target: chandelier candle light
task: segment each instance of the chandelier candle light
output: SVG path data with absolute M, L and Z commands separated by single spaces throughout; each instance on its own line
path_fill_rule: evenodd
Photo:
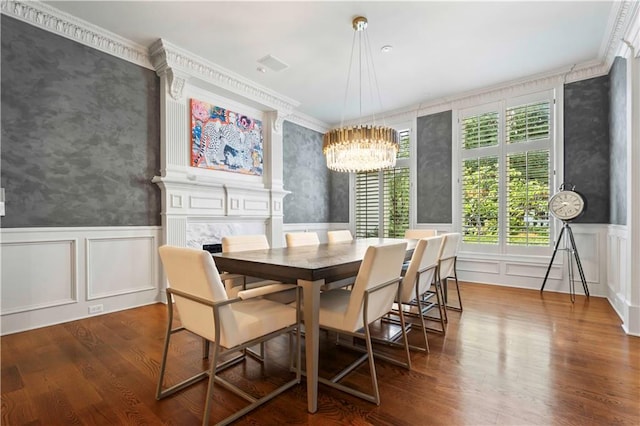
M 399 142 L 398 132 L 393 128 L 375 125 L 375 117 L 372 113 L 373 125 L 357 125 L 344 127 L 341 122 L 341 127 L 330 131 L 324 135 L 323 152 L 326 158 L 328 169 L 343 172 L 362 172 L 378 170 L 393 167 L 396 163 L 396 157 L 399 147 Z M 359 16 L 353 20 L 353 28 L 359 36 L 359 56 L 360 74 L 362 74 L 362 39 L 364 34 L 366 48 L 364 53 L 369 55 L 368 65 L 371 56 L 370 47 L 365 31 L 367 24 L 367 19 Z M 360 75 L 360 114 L 362 114 L 362 75 Z M 377 89 L 377 80 L 371 59 L 371 67 Z M 348 76 L 345 94 L 345 107 L 349 83 Z M 356 38 L 355 33 L 352 48 L 352 53 Z M 351 72 L 351 61 L 349 67 L 349 76 Z M 380 97 L 378 88 L 378 99 Z

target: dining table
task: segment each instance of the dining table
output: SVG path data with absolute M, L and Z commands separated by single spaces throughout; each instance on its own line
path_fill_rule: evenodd
M 338 243 L 276 248 L 238 252 L 218 253 L 213 254 L 216 265 L 219 270 L 231 273 L 295 284 L 302 287 L 303 299 L 303 317 L 305 328 L 305 351 L 308 412 L 313 413 L 317 412 L 319 340 L 319 311 L 321 287 L 325 284 L 356 276 L 368 247 L 374 245 L 383 245 L 404 241 L 408 243 L 406 258 L 410 258 L 418 240 L 411 240 L 391 238 L 363 238 Z

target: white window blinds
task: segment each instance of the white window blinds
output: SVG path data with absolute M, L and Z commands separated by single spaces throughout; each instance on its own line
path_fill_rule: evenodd
M 506 100 L 469 113 L 461 112 L 459 121 L 460 183 L 460 218 L 464 244 L 480 244 L 508 251 L 507 247 L 551 246 L 550 224 L 547 204 L 552 183 L 553 117 L 553 100 L 548 92 L 544 94 L 530 96 L 520 103 L 518 99 Z
M 375 237 L 403 237 L 405 230 L 409 228 L 409 210 L 410 178 L 409 160 L 410 152 L 410 130 L 401 130 L 399 134 L 399 148 L 396 167 L 380 171 L 356 174 L 356 236 L 360 238 Z

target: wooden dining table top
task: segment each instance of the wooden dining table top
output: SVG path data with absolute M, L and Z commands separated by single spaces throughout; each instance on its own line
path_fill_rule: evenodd
M 332 281 L 357 275 L 360 265 L 369 246 L 407 242 L 407 258 L 410 258 L 418 240 L 387 238 L 364 238 L 345 242 L 293 247 L 274 248 L 259 250 L 214 254 L 214 260 L 218 268 L 223 271 L 291 283 L 296 283 L 298 279 L 313 281 L 321 280 Z

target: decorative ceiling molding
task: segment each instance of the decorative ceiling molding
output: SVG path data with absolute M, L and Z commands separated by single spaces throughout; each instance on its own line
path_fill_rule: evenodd
M 301 126 L 314 131 L 321 133 L 325 133 L 331 129 L 331 126 L 326 123 L 307 115 L 297 112 L 295 112 L 290 115 L 284 118 L 285 120 Z
M 38 1 L 2 0 L 0 4 L 1 13 L 17 19 L 42 29 L 64 37 L 98 50 L 126 60 L 146 68 L 153 69 L 149 57 L 147 48 L 134 43 L 108 31 L 72 16 Z
M 582 64 L 532 76 L 518 80 L 514 80 L 478 90 L 462 93 L 455 96 L 441 98 L 409 107 L 396 110 L 384 115 L 384 119 L 388 121 L 399 121 L 411 118 L 435 113 L 451 109 L 464 108 L 491 102 L 501 99 L 549 89 L 558 85 L 606 75 L 611 67 L 604 62 L 588 62 Z
M 254 82 L 176 46 L 163 39 L 159 39 L 150 46 L 149 51 L 154 68 L 159 75 L 170 69 L 183 75 L 187 75 L 200 80 L 213 86 L 219 87 L 272 109 L 282 111 L 287 115 L 300 105 L 299 102 L 279 94 Z
M 185 83 L 194 77 L 206 83 L 223 89 L 262 105 L 267 110 L 271 109 L 279 111 L 279 116 L 289 121 L 322 133 L 328 131 L 331 126 L 314 118 L 295 111 L 300 103 L 208 61 L 161 39 L 152 44 L 149 49 L 38 1 L 14 0 L 0 0 L 1 13 L 61 36 L 144 67 L 155 70 L 160 75 L 166 73 L 172 76 L 171 97 L 180 97 Z M 385 119 L 397 120 L 480 103 L 495 98 L 506 97 L 518 92 L 542 90 L 560 82 L 567 83 L 600 76 L 608 73 L 615 57 L 623 52 L 626 44 L 622 41 L 625 37 L 633 39 L 627 41 L 633 44 L 637 56 L 640 50 L 638 28 L 640 7 L 638 1 L 625 1 L 617 3 L 617 10 L 612 11 L 608 28 L 609 38 L 602 42 L 600 61 L 593 61 L 477 90 L 414 105 L 386 113 Z
M 618 53 L 618 56 L 627 57 L 633 55 L 636 57 L 640 57 L 640 3 L 636 3 L 634 11 L 630 11 L 631 21 L 626 33 L 624 35 L 622 44 Z M 633 49 L 633 51 L 629 50 Z
M 625 35 L 632 24 L 632 20 L 638 7 L 637 1 L 624 1 L 622 2 L 617 2 L 613 5 L 618 9 L 612 12 L 612 16 L 609 23 L 608 30 L 609 38 L 603 44 L 601 51 L 601 57 L 610 70 L 610 68 L 619 52 L 622 41 Z

